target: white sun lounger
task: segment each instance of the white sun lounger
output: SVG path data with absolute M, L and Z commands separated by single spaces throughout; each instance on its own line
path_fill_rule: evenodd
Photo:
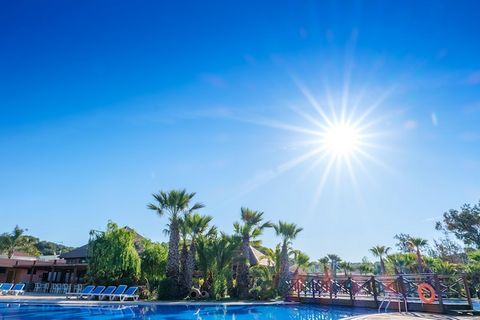
M 21 283 L 18 283 L 14 285 L 12 289 L 9 290 L 5 293 L 9 294 L 18 295 L 22 295 L 24 294 L 24 290 L 25 284 Z
M 116 298 L 120 299 L 121 295 L 126 291 L 127 287 L 126 285 L 119 285 L 116 289 L 112 294 L 104 295 L 107 297 L 111 300 L 115 300 Z
M 134 286 L 135 287 L 131 287 L 126 290 L 125 293 L 120 295 L 120 301 L 125 301 L 129 299 L 136 301 L 138 300 L 139 296 L 135 294 L 138 289 L 138 287 Z
M 108 297 L 115 291 L 117 287 L 115 286 L 108 286 L 102 293 L 94 296 L 93 299 L 97 295 L 99 300 L 103 300 Z
M 88 299 L 93 299 L 97 296 L 98 296 L 105 290 L 105 286 L 98 286 L 90 293 L 83 296 Z
M 10 291 L 13 287 L 14 285 L 11 283 L 3 283 L 0 288 L 0 293 L 3 295 L 7 294 L 9 290 Z
M 87 286 L 79 293 L 77 292 L 70 292 L 66 293 L 66 297 L 67 299 L 74 298 L 83 298 L 83 296 L 87 296 L 89 294 L 94 290 L 95 286 L 91 285 Z

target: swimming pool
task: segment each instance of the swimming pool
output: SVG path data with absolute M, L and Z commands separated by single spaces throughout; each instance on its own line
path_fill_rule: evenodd
M 193 319 L 198 320 L 243 320 L 250 319 L 261 320 L 265 319 L 314 320 L 340 319 L 351 316 L 371 313 L 372 310 L 306 305 L 201 305 L 192 306 L 178 305 L 174 306 L 158 305 L 150 305 L 96 306 L 92 307 L 80 306 L 43 305 L 4 303 L 0 305 L 0 319 L 148 319 L 181 320 Z

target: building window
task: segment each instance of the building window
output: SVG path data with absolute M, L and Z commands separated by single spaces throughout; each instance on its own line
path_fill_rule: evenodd
M 6 268 L 2 267 L 0 267 L 0 274 L 2 274 L 6 273 Z

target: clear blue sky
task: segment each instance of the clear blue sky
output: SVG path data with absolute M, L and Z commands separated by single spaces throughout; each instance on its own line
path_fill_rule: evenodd
M 87 242 L 89 229 L 102 229 L 109 219 L 132 227 L 153 240 L 164 240 L 163 231 L 166 221 L 145 208 L 153 192 L 181 187 L 198 193 L 196 198 L 207 205 L 203 212 L 212 215 L 220 228 L 230 232 L 242 205 L 261 210 L 268 219 L 294 221 L 305 228 L 294 244 L 315 259 L 333 251 L 345 259 L 360 260 L 374 244 L 394 245 L 393 235 L 403 232 L 431 239 L 438 236 L 433 223 L 445 210 L 480 200 L 480 6 L 478 1 L 414 1 L 399 4 L 389 1 L 287 1 L 198 2 L 132 1 L 2 1 L 0 13 L 0 201 L 1 231 L 10 231 L 16 223 L 41 238 L 76 246 Z M 302 113 L 322 121 L 305 89 L 330 117 L 341 112 L 341 105 L 355 119 L 369 110 L 363 121 L 375 147 L 365 147 L 370 155 L 352 163 L 355 185 L 345 164 L 336 163 L 319 191 L 328 163 L 311 157 L 297 164 L 294 160 L 310 152 L 312 147 L 302 142 L 313 137 L 290 127 L 318 130 Z M 278 241 L 270 230 L 262 237 L 268 246 Z

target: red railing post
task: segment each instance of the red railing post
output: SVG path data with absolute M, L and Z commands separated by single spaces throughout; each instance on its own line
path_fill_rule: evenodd
M 442 313 L 444 312 L 444 308 L 442 291 L 441 289 L 440 280 L 437 274 L 434 274 L 434 281 L 435 289 L 439 303 L 440 309 Z

